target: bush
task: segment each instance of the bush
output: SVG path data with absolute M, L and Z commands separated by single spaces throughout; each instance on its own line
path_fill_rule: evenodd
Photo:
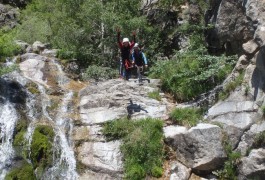
M 234 80 L 230 82 L 225 86 L 223 91 L 218 95 L 218 99 L 223 100 L 225 100 L 230 94 L 230 92 L 234 91 L 236 88 L 242 84 L 244 76 L 244 74 L 242 71 L 239 76 Z
M 14 41 L 14 33 L 10 31 L 8 32 L 4 32 L 0 30 L 0 62 L 4 62 L 7 57 L 11 57 L 19 53 L 20 51 L 20 50 L 19 46 L 16 45 Z
M 258 133 L 255 137 L 254 139 L 253 148 L 262 148 L 260 147 L 264 148 L 265 146 L 265 131 Z
M 93 79 L 97 80 L 104 79 L 109 79 L 113 78 L 118 77 L 118 70 L 113 69 L 108 67 L 103 67 L 95 65 L 91 65 L 93 66 L 89 66 L 86 70 L 85 74 L 84 75 L 84 79 Z
M 237 180 L 237 166 L 239 162 L 238 160 L 240 159 L 241 155 L 239 152 L 233 152 L 232 147 L 229 143 L 225 142 L 224 147 L 225 145 L 225 150 L 228 158 L 226 162 L 225 162 L 222 170 L 219 170 L 213 173 L 218 176 L 220 180 L 228 180 L 226 179 L 233 180 Z
M 110 140 L 121 138 L 123 140 L 123 144 L 121 146 L 121 150 L 124 156 L 125 166 L 125 173 L 126 179 L 144 179 L 145 175 L 150 175 L 156 177 L 161 177 L 163 172 L 162 168 L 163 150 L 163 133 L 162 129 L 163 125 L 163 122 L 159 120 L 149 118 L 141 120 L 133 121 L 126 119 L 122 119 L 114 121 L 109 122 L 105 124 L 103 130 L 103 134 Z
M 193 100 L 197 96 L 210 90 L 223 81 L 227 75 L 231 72 L 232 68 L 235 63 L 235 57 L 228 57 L 222 56 L 220 57 L 207 55 L 205 48 L 201 48 L 197 50 L 189 50 L 185 52 L 176 54 L 175 58 L 169 61 L 158 61 L 155 66 L 151 68 L 151 72 L 150 76 L 154 78 L 160 78 L 162 82 L 162 89 L 167 92 L 173 94 L 176 100 L 183 101 Z
M 188 126 L 191 127 L 196 125 L 203 117 L 202 118 L 202 113 L 203 113 L 201 109 L 195 108 L 175 108 L 170 114 L 170 118 L 175 122 L 180 125 Z

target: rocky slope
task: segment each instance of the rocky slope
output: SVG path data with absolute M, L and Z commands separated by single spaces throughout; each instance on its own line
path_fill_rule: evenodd
M 208 111 L 203 121 L 192 128 L 165 123 L 164 129 L 165 143 L 171 150 L 171 158 L 165 164 L 163 179 L 180 180 L 207 179 L 217 179 L 216 172 L 224 166 L 230 156 L 224 144 L 230 144 L 234 152 L 240 152 L 241 158 L 236 162 L 237 179 L 244 180 L 252 178 L 261 179 L 265 178 L 264 144 L 256 142 L 258 135 L 265 132 L 264 112 L 265 46 L 265 1 L 250 0 L 242 1 L 222 0 L 218 1 L 210 1 L 211 7 L 206 14 L 206 23 L 213 23 L 215 28 L 207 32 L 207 40 L 212 53 L 226 52 L 228 54 L 239 54 L 238 62 L 231 75 L 218 87 L 214 91 L 204 95 L 200 101 L 182 104 L 171 104 L 161 92 L 162 101 L 151 99 L 147 92 L 159 91 L 159 80 L 145 81 L 142 86 L 133 81 L 125 81 L 117 79 L 101 82 L 82 83 L 71 79 L 65 75 L 60 64 L 55 57 L 56 50 L 48 50 L 44 44 L 37 42 L 32 46 L 22 42 L 18 42 L 24 49 L 25 53 L 18 58 L 20 72 L 12 73 L 0 79 L 0 104 L 1 108 L 0 117 L 0 129 L 1 135 L 0 154 L 8 149 L 12 149 L 14 125 L 26 117 L 27 121 L 28 135 L 33 134 L 31 128 L 39 124 L 49 124 L 56 133 L 54 154 L 58 156 L 56 160 L 65 164 L 55 163 L 43 174 L 43 178 L 52 176 L 61 179 L 123 179 L 123 161 L 120 149 L 121 141 L 111 141 L 107 142 L 101 131 L 102 124 L 128 115 L 132 120 L 149 117 L 158 118 L 168 121 L 168 114 L 173 107 L 197 106 L 203 104 L 213 105 Z M 12 168 L 19 166 L 20 159 L 12 152 L 1 156 L 0 175 L 5 175 Z M 243 73 L 243 83 L 230 93 L 227 98 L 214 104 L 218 93 L 235 81 Z M 158 19 L 155 23 L 163 21 L 156 16 L 157 9 L 156 5 L 157 1 L 143 1 L 143 9 L 151 19 Z M 178 25 L 182 20 L 174 19 L 174 12 L 169 22 L 162 24 L 162 28 Z M 7 117 L 15 122 L 10 126 L 4 121 Z M 65 167 L 64 171 L 58 171 L 57 167 Z M 32 116 L 30 109 L 35 109 Z M 170 43 L 175 44 L 174 37 Z M 182 8 L 189 9 L 188 5 Z M 180 44 L 173 46 L 179 48 Z

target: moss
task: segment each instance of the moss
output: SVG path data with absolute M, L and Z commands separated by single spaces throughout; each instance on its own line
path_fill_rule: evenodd
M 25 162 L 22 163 L 21 166 L 12 170 L 6 175 L 5 180 L 36 180 L 36 178 L 34 174 L 33 167 L 25 161 Z
M 13 136 L 14 142 L 13 140 L 13 145 L 16 146 L 23 146 L 24 144 L 24 136 L 26 132 L 27 128 L 27 121 L 23 119 L 21 120 L 19 120 L 16 125 Z
M 39 92 L 37 84 L 33 83 L 29 83 L 27 86 L 28 91 L 32 93 L 32 94 L 36 94 L 36 95 L 40 94 L 40 90 Z
M 52 164 L 52 144 L 54 136 L 54 133 L 52 127 L 43 125 L 37 127 L 36 128 L 33 134 L 31 148 L 30 146 L 31 152 L 31 158 L 34 168 L 38 167 L 42 169 L 44 169 Z
M 155 99 L 159 101 L 161 101 L 161 97 L 158 91 L 152 91 L 154 92 L 149 92 L 148 95 L 149 98 Z

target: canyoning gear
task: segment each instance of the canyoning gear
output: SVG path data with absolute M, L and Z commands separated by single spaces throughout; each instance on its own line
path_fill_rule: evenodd
M 123 38 L 122 44 L 123 43 L 128 42 L 129 44 L 129 39 L 127 38 Z
M 133 48 L 139 48 L 139 44 L 137 43 L 136 42 Z

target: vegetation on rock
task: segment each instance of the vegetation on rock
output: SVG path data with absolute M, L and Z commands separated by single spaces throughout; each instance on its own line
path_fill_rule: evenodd
M 52 165 L 52 145 L 54 136 L 54 132 L 51 126 L 41 125 L 36 127 L 33 134 L 32 141 L 30 148 L 31 150 L 30 158 L 32 161 L 34 169 L 38 167 L 42 172 L 46 167 L 48 167 Z
M 161 101 L 161 97 L 159 93 L 159 91 L 152 91 L 154 92 L 150 92 L 148 93 L 148 97 L 152 98 L 153 99 L 157 99 L 155 100 Z
M 123 143 L 121 146 L 121 150 L 124 156 L 125 170 L 125 175 L 126 179 L 144 179 L 148 175 L 155 177 L 161 177 L 163 173 L 162 162 L 163 164 L 163 133 L 162 131 L 163 123 L 161 120 L 153 119 L 147 118 L 149 119 L 144 119 L 135 121 L 126 119 L 121 119 L 113 121 L 107 122 L 104 126 L 103 133 L 108 140 L 122 139 Z
M 34 174 L 34 171 L 32 165 L 28 163 L 25 161 L 18 167 L 13 169 L 6 175 L 5 180 L 36 180 L 36 178 Z
M 170 118 L 179 125 L 182 125 L 190 127 L 195 126 L 197 125 L 200 120 L 202 120 L 203 116 L 203 111 L 201 109 L 197 108 L 175 108 L 170 114 Z

